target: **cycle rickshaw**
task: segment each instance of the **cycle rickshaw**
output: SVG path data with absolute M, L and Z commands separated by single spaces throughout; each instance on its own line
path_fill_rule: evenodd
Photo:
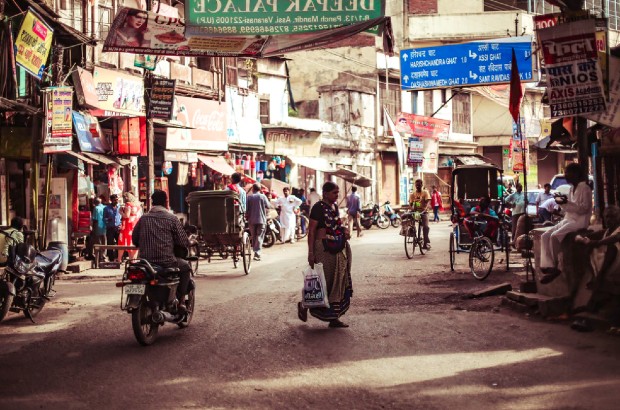
M 449 245 L 450 267 L 453 272 L 457 253 L 469 253 L 469 265 L 471 272 L 476 279 L 483 280 L 487 278 L 493 267 L 496 252 L 505 253 L 506 270 L 509 270 L 510 241 L 509 234 L 510 228 L 501 216 L 504 208 L 503 198 L 498 197 L 498 181 L 502 180 L 502 169 L 490 164 L 481 162 L 477 164 L 457 166 L 452 173 L 451 198 L 451 205 L 453 229 L 450 234 Z M 497 218 L 484 214 L 471 213 L 471 210 L 479 204 L 480 198 L 487 196 L 491 199 L 490 208 L 496 212 Z M 490 235 L 485 231 L 485 226 L 496 218 L 496 230 Z
M 246 275 L 250 273 L 252 258 L 252 248 L 249 230 L 245 228 L 245 225 L 239 204 L 239 194 L 233 191 L 226 191 L 196 191 L 189 194 L 187 200 L 189 204 L 189 223 L 197 228 L 197 239 L 198 253 L 208 255 L 210 263 L 210 255 L 217 251 L 221 255 L 232 256 L 233 266 L 236 268 L 241 258 Z

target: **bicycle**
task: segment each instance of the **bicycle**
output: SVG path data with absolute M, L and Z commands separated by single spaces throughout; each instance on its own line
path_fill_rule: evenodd
M 408 259 L 412 259 L 415 253 L 416 246 L 418 247 L 421 255 L 425 254 L 424 242 L 421 219 L 423 213 L 415 211 L 416 212 L 408 212 L 402 215 L 401 220 L 402 218 L 401 230 L 400 234 L 404 237 L 405 252 Z M 416 222 L 417 224 L 417 231 L 416 228 Z

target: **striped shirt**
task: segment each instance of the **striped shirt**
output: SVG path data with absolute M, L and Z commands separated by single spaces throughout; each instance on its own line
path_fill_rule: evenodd
M 177 217 L 161 206 L 154 206 L 149 212 L 141 217 L 134 228 L 133 233 L 133 244 L 139 248 L 139 253 L 140 257 L 163 267 L 177 267 L 177 262 L 174 253 L 174 245 L 189 247 L 189 241 L 186 233 L 181 223 Z

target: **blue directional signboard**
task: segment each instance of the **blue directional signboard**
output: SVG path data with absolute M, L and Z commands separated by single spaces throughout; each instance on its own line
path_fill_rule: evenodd
M 401 89 L 406 90 L 416 90 L 510 83 L 512 50 L 515 50 L 520 77 L 523 82 L 535 81 L 532 68 L 532 36 L 522 36 L 449 45 L 409 49 L 400 51 L 401 75 Z

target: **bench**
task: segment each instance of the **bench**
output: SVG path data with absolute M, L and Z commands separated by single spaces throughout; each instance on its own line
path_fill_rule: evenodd
M 99 268 L 99 261 L 101 257 L 102 252 L 106 250 L 129 251 L 136 251 L 139 249 L 134 246 L 114 245 L 110 245 L 95 244 L 93 247 L 93 251 L 95 258 L 94 264 L 95 268 Z

